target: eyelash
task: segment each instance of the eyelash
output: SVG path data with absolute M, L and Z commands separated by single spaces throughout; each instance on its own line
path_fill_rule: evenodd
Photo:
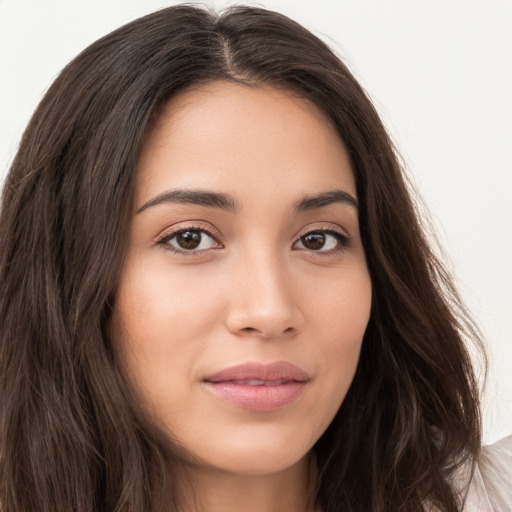
M 201 226 L 196 225 L 184 226 L 170 232 L 167 232 L 162 236 L 156 240 L 156 244 L 161 245 L 164 249 L 179 255 L 183 255 L 189 257 L 200 256 L 212 250 L 216 250 L 223 247 L 222 243 L 219 240 L 220 236 L 212 233 L 211 231 Z M 208 235 L 219 247 L 199 250 L 194 250 L 178 249 L 170 245 L 169 242 L 174 238 L 181 234 L 182 234 L 187 232 L 197 232 Z
M 156 245 L 161 245 L 164 249 L 180 255 L 188 257 L 200 256 L 213 250 L 223 248 L 222 244 L 219 240 L 220 236 L 214 234 L 209 230 L 201 226 L 193 225 L 184 227 L 166 233 L 156 240 Z M 324 227 L 316 229 L 311 229 L 299 235 L 293 246 L 302 241 L 307 235 L 316 234 L 329 235 L 334 237 L 337 241 L 339 247 L 327 251 L 308 249 L 294 249 L 297 250 L 303 250 L 322 257 L 334 256 L 344 251 L 350 244 L 350 237 L 331 227 Z M 196 250 L 177 249 L 168 243 L 177 236 L 187 232 L 197 232 L 205 234 L 213 240 L 218 247 Z
M 338 246 L 329 250 L 315 250 L 306 248 L 302 249 L 316 255 L 323 257 L 337 256 L 349 247 L 350 243 L 350 237 L 336 229 L 329 227 L 324 227 L 316 229 L 311 229 L 301 234 L 293 245 L 295 245 L 303 240 L 307 235 L 316 234 L 328 235 L 332 236 L 336 239 Z

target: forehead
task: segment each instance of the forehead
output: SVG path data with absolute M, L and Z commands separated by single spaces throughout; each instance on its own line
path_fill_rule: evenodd
M 187 89 L 166 103 L 147 133 L 138 162 L 137 179 L 137 195 L 141 201 L 165 188 L 197 188 L 198 184 L 210 188 L 222 188 L 226 192 L 237 195 L 237 188 L 259 189 L 287 191 L 291 194 L 302 195 L 304 187 L 321 190 L 342 188 L 355 196 L 355 183 L 348 155 L 343 143 L 331 122 L 317 107 L 292 92 L 261 86 L 254 87 L 226 81 L 220 81 Z

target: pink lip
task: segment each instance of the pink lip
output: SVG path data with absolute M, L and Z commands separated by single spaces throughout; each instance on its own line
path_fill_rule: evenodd
M 277 362 L 272 364 L 250 363 L 229 367 L 204 379 L 207 389 L 223 400 L 244 409 L 260 412 L 268 412 L 277 410 L 291 403 L 301 394 L 309 380 L 308 374 L 296 366 L 285 362 Z

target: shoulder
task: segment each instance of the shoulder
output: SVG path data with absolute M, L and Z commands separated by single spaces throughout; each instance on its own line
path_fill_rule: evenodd
M 476 461 L 469 461 L 458 468 L 454 475 L 450 478 L 453 489 L 463 504 L 462 512 L 512 512 L 512 435 L 492 445 L 484 447 Z M 425 512 L 442 512 L 427 501 L 424 506 Z
M 492 445 L 484 447 L 474 464 L 470 461 L 460 467 L 452 478 L 452 485 L 455 491 L 460 497 L 463 504 L 463 512 L 512 512 L 512 435 Z M 436 509 L 426 507 L 426 510 L 440 512 Z
M 493 508 L 493 512 L 512 512 L 512 435 L 492 445 L 483 448 L 478 461 L 478 467 L 484 489 Z
M 494 444 L 483 448 L 474 466 L 469 463 L 462 467 L 454 480 L 454 487 L 461 496 L 464 504 L 463 512 L 512 512 L 512 435 Z

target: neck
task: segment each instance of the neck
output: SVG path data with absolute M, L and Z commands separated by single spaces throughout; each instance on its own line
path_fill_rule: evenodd
M 179 509 L 188 512 L 258 512 L 315 512 L 315 508 L 311 498 L 311 493 L 313 476 L 308 458 L 305 458 L 291 467 L 276 473 L 262 475 L 238 474 L 223 472 L 213 469 L 188 465 L 185 472 L 186 478 L 180 486 L 182 490 L 180 502 L 183 506 Z

